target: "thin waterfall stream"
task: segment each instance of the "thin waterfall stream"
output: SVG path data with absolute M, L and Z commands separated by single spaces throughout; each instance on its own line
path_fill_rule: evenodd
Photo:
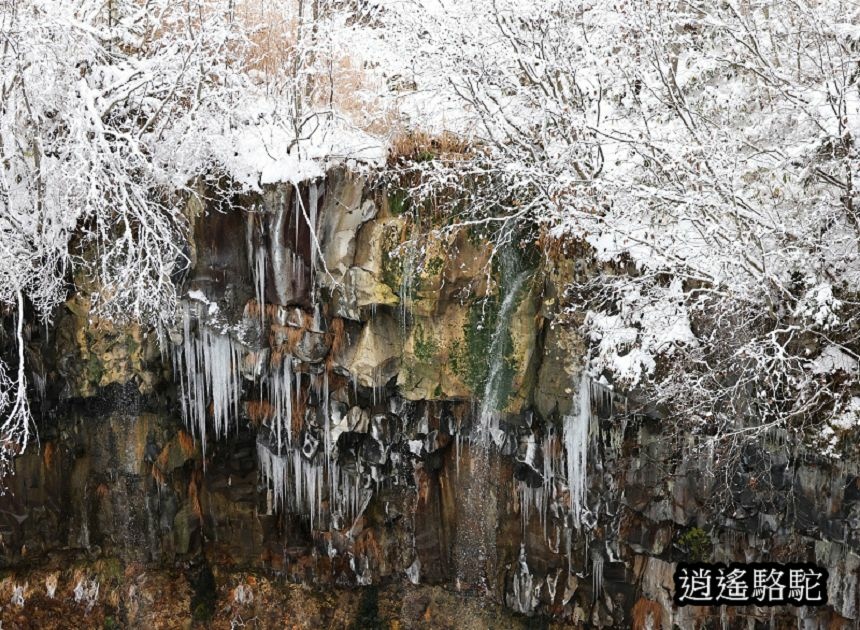
M 500 411 L 504 407 L 503 392 L 506 386 L 504 365 L 509 349 L 506 336 L 522 289 L 530 275 L 530 270 L 518 270 L 511 256 L 502 256 L 502 278 L 511 280 L 502 284 L 500 293 L 504 296 L 500 305 L 488 350 L 488 371 L 475 423 L 473 423 L 469 441 L 469 467 L 461 470 L 457 478 L 465 490 L 463 508 L 464 516 L 457 531 L 456 558 L 458 588 L 482 594 L 493 589 L 491 576 L 487 575 L 487 567 L 495 566 L 496 543 L 495 516 L 497 494 L 492 473 L 491 448 L 500 432 L 499 427 Z

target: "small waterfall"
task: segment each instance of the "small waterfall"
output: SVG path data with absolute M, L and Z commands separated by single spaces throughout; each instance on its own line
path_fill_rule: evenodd
M 487 445 L 491 429 L 498 429 L 498 413 L 501 403 L 500 396 L 502 389 L 503 367 L 505 359 L 504 353 L 505 349 L 504 338 L 509 326 L 519 292 L 529 275 L 529 271 L 523 271 L 518 274 L 512 283 L 507 289 L 507 293 L 499 309 L 496 328 L 493 334 L 488 354 L 489 372 L 483 390 L 479 415 L 479 421 L 475 437 L 485 445 Z
M 399 254 L 401 265 L 401 279 L 399 291 L 400 303 L 400 314 L 401 334 L 405 337 L 406 335 L 412 309 L 413 309 L 413 291 L 416 269 L 416 262 L 417 252 L 411 240 L 401 246 Z
M 488 591 L 492 586 L 487 579 L 487 567 L 495 565 L 496 542 L 495 535 L 495 522 L 496 498 L 490 460 L 491 436 L 503 435 L 499 428 L 499 415 L 505 376 L 504 365 L 508 350 L 505 337 L 508 333 L 519 295 L 530 273 L 516 268 L 514 256 L 506 253 L 502 258 L 501 276 L 504 281 L 500 292 L 504 296 L 499 308 L 487 358 L 489 368 L 477 414 L 477 422 L 473 424 L 469 442 L 470 460 L 469 475 L 457 476 L 465 486 L 463 512 L 456 538 L 457 560 L 457 582 L 468 589 L 474 589 L 481 593 Z

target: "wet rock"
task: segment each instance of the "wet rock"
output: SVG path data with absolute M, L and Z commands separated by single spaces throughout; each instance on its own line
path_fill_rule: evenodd
M 384 310 L 380 310 L 376 317 L 365 325 L 354 345 L 346 351 L 341 365 L 348 373 L 352 374 L 360 386 L 372 388 L 381 388 L 399 373 L 401 362 L 401 340 L 399 334 L 399 324 L 395 316 Z
M 322 254 L 321 267 L 323 282 L 327 282 L 329 274 L 336 283 L 343 282 L 345 273 L 354 262 L 357 232 L 362 223 L 373 218 L 375 214 L 372 201 L 362 202 L 365 181 L 362 177 L 351 174 L 342 169 L 336 169 L 329 173 L 326 182 L 325 198 L 320 209 L 318 234 Z

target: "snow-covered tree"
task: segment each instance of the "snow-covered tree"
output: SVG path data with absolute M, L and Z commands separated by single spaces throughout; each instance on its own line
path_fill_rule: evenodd
M 0 4 L 0 308 L 9 309 L 15 320 L 17 355 L 14 371 L 0 361 L 0 442 L 13 452 L 30 437 L 22 331 L 25 309 L 47 321 L 73 284 L 91 296 L 94 314 L 116 320 L 141 322 L 158 330 L 173 319 L 177 296 L 173 278 L 189 263 L 184 253 L 188 220 L 183 211 L 195 178 L 212 174 L 245 191 L 278 181 L 298 181 L 321 176 L 329 160 L 377 160 L 383 155 L 380 143 L 366 132 L 384 115 L 371 75 L 363 70 L 359 52 L 346 54 L 367 19 L 339 3 L 309 0 L 11 0 Z
M 448 108 L 428 123 L 462 134 L 478 148 L 469 159 L 424 161 L 411 165 L 424 179 L 416 194 L 460 186 L 470 203 L 452 206 L 462 223 L 496 225 L 503 240 L 515 226 L 537 226 L 556 240 L 588 243 L 594 262 L 613 265 L 614 274 L 602 273 L 571 291 L 572 310 L 586 311 L 585 329 L 592 342 L 591 367 L 706 431 L 729 435 L 755 427 L 824 415 L 839 416 L 856 400 L 845 372 L 855 373 L 858 360 L 856 284 L 860 277 L 856 184 L 858 157 L 855 140 L 860 120 L 858 7 L 840 0 L 781 2 L 768 0 L 749 2 L 551 0 L 523 3 L 510 0 L 474 0 L 460 4 L 423 0 L 389 6 L 393 20 L 414 20 L 413 54 L 404 67 L 417 87 L 416 102 L 432 93 Z

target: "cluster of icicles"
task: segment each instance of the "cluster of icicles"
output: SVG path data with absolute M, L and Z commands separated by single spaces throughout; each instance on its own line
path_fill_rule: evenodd
M 368 491 L 362 487 L 359 476 L 339 468 L 332 447 L 328 373 L 306 374 L 293 370 L 292 356 L 285 354 L 267 368 L 255 370 L 254 377 L 258 376 L 261 400 L 265 388 L 269 405 L 264 424 L 268 426 L 258 434 L 257 452 L 261 476 L 268 489 L 268 512 L 283 510 L 309 516 L 312 529 L 327 520 L 337 527 L 350 522 L 366 507 Z M 243 383 L 243 346 L 228 335 L 220 333 L 206 325 L 206 305 L 199 302 L 183 303 L 183 340 L 173 348 L 173 366 L 181 387 L 181 407 L 183 419 L 205 452 L 208 417 L 217 438 L 225 437 L 230 429 L 238 427 Z M 304 380 L 310 380 L 309 386 L 320 403 L 324 426 L 320 427 L 323 438 L 322 442 L 307 431 L 294 436 L 293 419 L 294 400 L 302 390 Z
M 561 436 L 551 427 L 540 442 L 534 435 L 529 436 L 522 461 L 540 474 L 542 484 L 535 488 L 526 481 L 518 481 L 522 531 L 526 532 L 533 514 L 537 514 L 546 541 L 556 553 L 567 553 L 569 566 L 573 566 L 572 557 L 574 534 L 585 532 L 594 526 L 596 517 L 589 508 L 587 500 L 587 477 L 588 449 L 596 446 L 597 428 L 592 403 L 595 398 L 599 404 L 611 407 L 613 398 L 612 391 L 590 378 L 584 369 L 577 387 L 578 391 L 571 414 L 564 416 Z M 602 557 L 592 557 L 596 594 L 601 583 Z M 564 506 L 563 496 L 565 488 L 569 496 L 569 507 Z M 554 516 L 558 524 L 549 530 L 550 514 Z M 588 553 L 588 539 L 586 535 L 585 542 L 586 556 Z M 536 453 L 540 451 L 543 455 L 542 462 Z
M 243 362 L 248 350 L 225 331 L 216 330 L 209 319 L 218 308 L 198 292 L 191 292 L 182 306 L 182 342 L 173 348 L 173 367 L 181 386 L 182 416 L 205 453 L 208 417 L 212 417 L 212 427 L 217 438 L 225 436 L 232 427 L 238 428 L 244 378 L 259 382 L 260 402 L 267 401 L 264 424 L 269 428 L 258 433 L 257 452 L 261 476 L 268 489 L 268 512 L 283 510 L 309 516 L 312 527 L 322 525 L 324 520 L 339 528 L 358 517 L 368 503 L 370 491 L 364 488 L 359 475 L 340 469 L 332 444 L 332 420 L 329 407 L 328 373 L 314 374 L 294 370 L 293 357 L 285 353 L 249 370 Z M 313 289 L 319 246 L 315 232 L 319 201 L 325 189 L 312 181 L 309 185 L 307 208 L 297 188 L 291 204 L 279 197 L 268 212 L 249 213 L 246 228 L 248 260 L 259 310 L 261 331 L 266 331 L 266 277 L 269 264 L 284 272 L 274 274 L 272 288 L 280 304 L 287 304 L 292 293 L 303 294 L 308 276 Z M 293 426 L 304 427 L 304 418 L 293 419 L 294 406 L 303 389 L 312 391 L 319 405 L 324 424 L 318 428 L 323 440 L 305 430 L 294 436 Z M 291 215 L 295 216 L 296 242 L 302 222 L 308 226 L 310 259 L 307 263 L 286 244 L 286 226 Z M 319 331 L 321 314 L 315 309 L 312 330 Z M 264 239 L 254 239 L 261 229 L 272 239 L 267 249 Z M 250 353 L 260 359 L 265 353 Z
M 533 433 L 528 439 L 522 461 L 536 470 L 535 465 L 539 465 L 542 484 L 534 488 L 526 481 L 517 482 L 523 533 L 527 531 L 532 514 L 537 513 L 545 539 L 556 554 L 562 551 L 562 537 L 566 536 L 568 564 L 572 568 L 573 532 L 582 532 L 593 525 L 593 517 L 587 505 L 587 456 L 589 447 L 594 444 L 596 424 L 591 399 L 597 396 L 611 397 L 611 392 L 589 378 L 587 371 L 583 369 L 578 386 L 578 391 L 571 414 L 564 416 L 561 436 L 551 427 L 539 444 Z M 560 574 L 546 577 L 545 581 L 535 579 L 528 565 L 525 542 L 521 547 L 518 566 L 512 580 L 511 590 L 506 599 L 509 606 L 520 612 L 529 614 L 535 610 L 540 600 L 541 588 L 547 588 L 553 601 Z M 600 553 L 593 551 L 591 555 L 593 588 L 594 598 L 602 591 L 604 559 Z M 551 536 L 548 530 L 549 513 L 572 528 L 563 525 L 554 529 Z M 565 509 L 560 499 L 565 485 L 569 494 L 569 510 Z M 564 599 L 565 603 L 573 596 L 573 589 L 566 588 Z M 542 464 L 538 464 L 538 451 L 543 453 Z M 588 540 L 586 536 L 586 556 L 588 556 Z
M 597 387 L 583 371 L 578 389 L 578 397 L 572 414 L 564 416 L 561 439 L 563 449 L 559 448 L 559 436 L 551 426 L 542 442 L 538 445 L 534 436 L 530 436 L 524 462 L 534 466 L 538 446 L 543 453 L 541 474 L 543 482 L 539 487 L 532 487 L 526 482 L 520 482 L 519 491 L 523 529 L 527 527 L 532 513 L 537 512 L 546 537 L 547 512 L 557 498 L 559 481 L 568 487 L 570 499 L 570 514 L 574 529 L 580 530 L 587 516 L 588 509 L 586 504 L 587 454 L 593 418 L 591 399 L 592 389 Z
M 179 375 L 181 390 L 181 409 L 183 419 L 194 435 L 201 443 L 204 453 L 206 449 L 206 432 L 207 408 L 210 401 L 215 434 L 219 437 L 226 435 L 232 420 L 238 418 L 242 387 L 240 364 L 241 358 L 240 347 L 229 336 L 221 334 L 201 324 L 196 332 L 192 334 L 192 324 L 194 320 L 202 322 L 203 304 L 196 303 L 183 303 L 182 344 L 173 346 L 174 373 Z

